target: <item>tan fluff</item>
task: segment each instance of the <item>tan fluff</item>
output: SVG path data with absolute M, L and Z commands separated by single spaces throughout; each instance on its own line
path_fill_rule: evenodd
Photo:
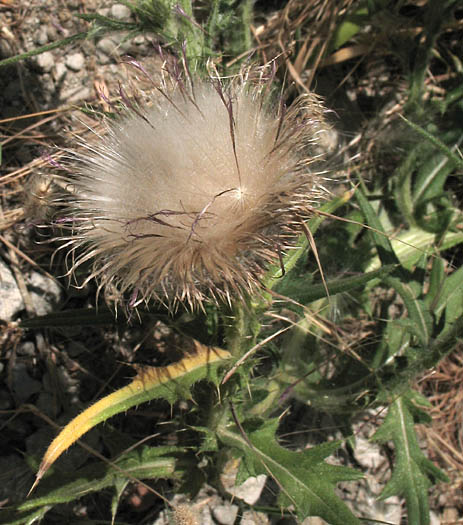
M 126 301 L 132 306 L 151 299 L 161 300 L 171 308 L 181 302 L 194 309 L 203 306 L 204 300 L 230 301 L 232 297 L 244 298 L 259 289 L 259 278 L 270 261 L 275 261 L 299 231 L 300 222 L 308 216 L 308 206 L 318 199 L 320 192 L 318 177 L 310 170 L 319 135 L 325 131 L 322 106 L 314 96 L 304 96 L 288 109 L 281 103 L 272 103 L 269 94 L 272 79 L 250 68 L 233 80 L 176 78 L 173 89 L 161 86 L 149 107 L 128 107 L 121 119 L 109 125 L 109 132 L 92 143 L 83 142 L 79 153 L 74 154 L 70 165 L 72 172 L 67 178 L 73 190 L 61 221 L 71 232 L 66 239 L 72 255 L 72 271 L 85 262 L 92 260 L 93 268 L 89 279 L 96 277 L 102 290 L 118 302 Z

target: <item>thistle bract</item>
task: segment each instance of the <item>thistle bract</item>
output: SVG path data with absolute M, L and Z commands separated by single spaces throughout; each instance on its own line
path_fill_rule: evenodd
M 268 71 L 249 68 L 231 80 L 224 80 L 215 75 L 202 79 L 191 78 L 186 68 L 186 75 L 170 75 L 157 89 L 149 104 L 134 107 L 128 100 L 126 109 L 118 120 L 108 123 L 107 133 L 90 141 L 82 141 L 79 150 L 71 155 L 70 173 L 66 178 L 74 190 L 67 198 L 64 224 L 71 224 L 66 245 L 72 253 L 70 273 L 90 259 L 93 266 L 88 279 L 96 278 L 105 295 L 116 302 L 128 301 L 132 306 L 153 299 L 162 301 L 171 308 L 181 302 L 194 309 L 203 306 L 204 301 L 231 301 L 233 297 L 243 300 L 260 288 L 259 278 L 269 263 L 290 247 L 312 205 L 320 196 L 319 178 L 311 165 L 315 158 L 320 134 L 324 132 L 323 109 L 315 96 L 306 95 L 299 99 L 288 109 L 270 96 L 272 76 Z

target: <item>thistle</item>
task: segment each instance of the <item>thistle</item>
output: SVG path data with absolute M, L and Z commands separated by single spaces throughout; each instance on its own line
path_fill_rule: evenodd
M 74 190 L 65 198 L 66 210 L 60 223 L 70 230 L 65 244 L 72 256 L 71 275 L 80 265 L 92 260 L 92 270 L 86 282 L 95 277 L 108 300 L 133 306 L 155 299 L 174 309 L 180 302 L 193 309 L 202 308 L 206 300 L 231 302 L 233 297 L 242 300 L 259 290 L 261 276 L 270 262 L 275 262 L 292 244 L 311 208 L 322 192 L 318 176 L 311 165 L 317 158 L 317 143 L 325 129 L 322 106 L 314 95 L 303 95 L 288 110 L 283 103 L 273 102 L 271 91 L 275 70 L 248 68 L 231 80 L 223 80 L 214 70 L 204 79 L 192 77 L 186 65 L 182 72 L 176 63 L 167 61 L 163 78 L 147 105 L 135 105 L 120 91 L 126 107 L 121 118 L 107 124 L 107 133 L 90 142 L 81 141 L 80 150 L 71 154 L 66 180 Z

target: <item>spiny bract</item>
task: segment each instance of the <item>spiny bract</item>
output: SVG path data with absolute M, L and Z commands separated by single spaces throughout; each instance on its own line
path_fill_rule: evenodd
M 90 141 L 81 141 L 79 150 L 71 154 L 70 171 L 66 178 L 73 190 L 65 200 L 66 209 L 60 223 L 69 226 L 70 234 L 64 239 L 72 257 L 71 273 L 91 259 L 93 266 L 88 280 L 95 277 L 106 296 L 120 304 L 124 299 L 132 306 L 154 298 L 173 308 L 180 302 L 194 309 L 200 307 L 208 300 L 230 302 L 234 297 L 243 300 L 260 288 L 259 279 L 269 262 L 276 260 L 300 231 L 300 222 L 308 217 L 310 206 L 319 198 L 321 191 L 318 177 L 309 166 L 317 156 L 317 143 L 326 129 L 323 118 L 324 111 L 316 96 L 302 96 L 288 110 L 282 102 L 272 105 L 270 92 L 273 79 L 272 69 L 243 69 L 237 77 L 227 82 L 214 73 L 203 80 L 191 77 L 188 70 L 181 76 L 176 69 L 167 74 L 148 105 L 135 106 L 125 96 L 126 108 L 121 119 L 109 123 L 105 134 Z

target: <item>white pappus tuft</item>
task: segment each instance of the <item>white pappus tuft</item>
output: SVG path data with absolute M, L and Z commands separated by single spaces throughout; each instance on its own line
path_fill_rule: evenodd
M 260 288 L 259 279 L 269 262 L 275 262 L 301 231 L 300 225 L 322 193 L 318 175 L 311 170 L 320 135 L 326 130 L 321 103 L 315 96 L 303 95 L 288 109 L 278 101 L 272 105 L 271 86 L 273 76 L 271 68 L 247 68 L 231 80 L 224 80 L 214 73 L 205 79 L 191 78 L 187 66 L 181 75 L 178 67 L 167 69 L 166 77 L 147 106 L 136 106 L 123 96 L 127 107 L 122 117 L 107 124 L 108 132 L 92 141 L 81 141 L 79 150 L 71 154 L 66 180 L 74 190 L 65 198 L 66 209 L 60 222 L 70 229 L 65 244 L 72 256 L 71 273 L 91 259 L 93 267 L 88 279 L 96 278 L 105 295 L 120 304 L 125 298 L 131 307 L 155 298 L 173 308 L 180 302 L 193 309 L 203 307 L 204 301 L 231 301 L 233 297 L 243 300 Z

